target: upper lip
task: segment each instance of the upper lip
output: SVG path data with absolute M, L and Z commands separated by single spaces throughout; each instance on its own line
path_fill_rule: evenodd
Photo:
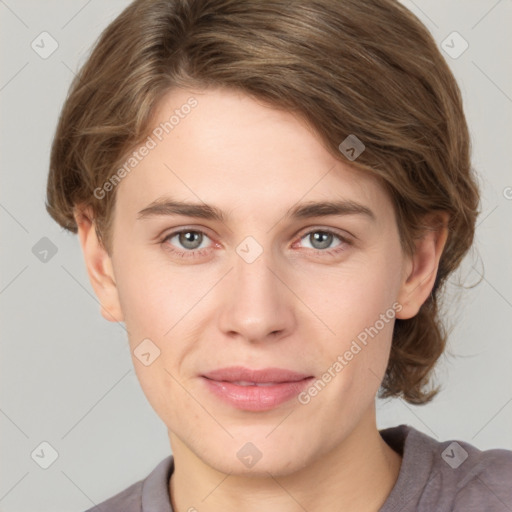
M 286 369 L 278 368 L 251 369 L 237 366 L 223 368 L 217 369 L 204 374 L 203 377 L 217 381 L 235 382 L 240 381 L 260 383 L 264 383 L 273 382 L 277 383 L 284 382 L 297 382 L 311 376 Z

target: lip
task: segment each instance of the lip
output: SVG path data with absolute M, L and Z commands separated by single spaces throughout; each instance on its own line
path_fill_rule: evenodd
M 313 376 L 281 368 L 249 369 L 242 367 L 226 367 L 209 372 L 201 376 L 210 392 L 225 402 L 238 409 L 250 411 L 265 411 L 275 408 L 296 396 L 306 387 L 313 378 Z M 248 386 L 241 383 L 254 383 Z

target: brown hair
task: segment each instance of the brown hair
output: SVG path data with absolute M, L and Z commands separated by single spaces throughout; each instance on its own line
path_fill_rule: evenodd
M 47 193 L 47 211 L 62 226 L 76 233 L 74 210 L 78 205 L 91 207 L 100 241 L 110 250 L 115 189 L 103 199 L 98 199 L 93 191 L 106 182 L 134 147 L 147 137 L 152 115 L 161 97 L 174 87 L 233 87 L 278 108 L 293 112 L 305 119 L 322 138 L 328 150 L 339 159 L 345 158 L 337 147 L 350 134 L 356 135 L 367 148 L 351 165 L 379 178 L 392 197 L 402 245 L 407 254 L 412 252 L 415 240 L 426 227 L 422 223 L 426 214 L 441 210 L 449 213 L 449 235 L 432 292 L 414 319 L 396 320 L 390 358 L 379 396 L 402 396 L 411 403 L 427 403 L 438 389 L 426 390 L 435 363 L 444 351 L 447 334 L 438 314 L 438 294 L 448 275 L 455 270 L 472 244 L 479 199 L 478 186 L 470 164 L 470 141 L 458 85 L 430 34 L 411 12 L 394 0 L 135 0 L 105 29 L 89 58 L 75 78 L 62 111 L 52 148 Z

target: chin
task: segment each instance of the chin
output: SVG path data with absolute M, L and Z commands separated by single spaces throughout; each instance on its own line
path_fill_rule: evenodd
M 214 469 L 219 472 L 233 476 L 238 476 L 269 479 L 269 474 L 275 477 L 282 477 L 290 475 L 300 470 L 307 465 L 307 461 L 296 457 L 296 452 L 289 452 L 289 450 L 285 453 L 263 453 L 260 459 L 252 463 L 241 462 L 236 455 L 233 457 L 226 457 L 226 454 L 219 454 L 218 457 L 211 460 L 203 460 Z
M 253 431 L 241 433 L 228 441 L 221 442 L 218 438 L 214 441 L 209 437 L 210 446 L 195 446 L 193 450 L 198 458 L 218 472 L 235 476 L 252 476 L 256 478 L 268 478 L 270 474 L 276 477 L 286 476 L 299 471 L 315 459 L 315 448 L 310 436 L 298 437 L 284 430 L 278 435 L 272 434 L 268 437 L 269 429 L 261 429 L 257 432 Z

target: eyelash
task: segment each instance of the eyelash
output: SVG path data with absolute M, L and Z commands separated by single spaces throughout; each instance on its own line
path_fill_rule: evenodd
M 182 258 L 199 257 L 205 255 L 211 248 L 207 248 L 191 250 L 185 250 L 181 251 L 174 248 L 168 241 L 178 235 L 189 232 L 194 233 L 199 233 L 209 238 L 210 238 L 205 232 L 198 229 L 182 229 L 166 235 L 160 243 L 165 246 L 165 249 L 173 254 Z M 336 232 L 328 229 L 321 229 L 317 228 L 309 231 L 300 236 L 299 241 L 300 241 L 314 233 L 321 233 L 331 235 L 339 239 L 341 243 L 333 249 L 308 249 L 308 251 L 312 251 L 314 256 L 333 256 L 346 250 L 346 246 L 352 245 L 350 241 Z

